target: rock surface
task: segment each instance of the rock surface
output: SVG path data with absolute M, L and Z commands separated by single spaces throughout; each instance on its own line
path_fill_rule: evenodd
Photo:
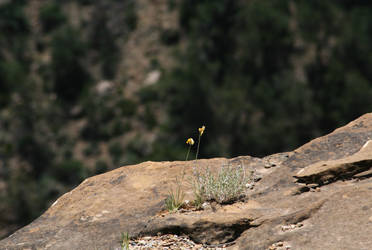
M 87 179 L 75 189 L 59 198 L 43 215 L 33 222 L 0 242 L 0 249 L 120 249 L 121 233 L 128 232 L 131 236 L 154 240 L 158 237 L 172 239 L 172 248 L 176 248 L 174 239 L 170 235 L 185 235 L 199 246 L 203 244 L 215 247 L 224 245 L 229 249 L 372 249 L 372 143 L 372 114 L 367 114 L 328 135 L 318 138 L 291 152 L 272 155 L 261 159 L 248 156 L 243 156 L 231 159 L 220 158 L 185 162 L 147 162 L 137 165 L 125 166 L 110 172 Z M 257 175 L 254 187 L 248 190 L 245 199 L 233 204 L 225 205 L 211 204 L 210 208 L 198 211 L 187 210 L 171 214 L 164 212 L 164 201 L 169 191 L 174 187 L 178 178 L 184 170 L 187 175 L 191 175 L 193 167 L 203 168 L 208 166 L 215 169 L 224 164 L 243 165 L 249 170 L 254 170 Z M 192 200 L 192 191 L 185 181 L 182 186 L 188 200 Z M 182 236 L 183 244 L 187 241 Z

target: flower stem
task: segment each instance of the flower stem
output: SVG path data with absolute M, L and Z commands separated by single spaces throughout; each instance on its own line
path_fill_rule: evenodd
M 196 156 L 196 161 L 198 159 L 199 147 L 200 146 L 201 134 L 199 134 L 198 142 Z
M 186 162 L 188 160 L 189 152 L 190 154 L 191 145 L 190 143 L 186 157 Z

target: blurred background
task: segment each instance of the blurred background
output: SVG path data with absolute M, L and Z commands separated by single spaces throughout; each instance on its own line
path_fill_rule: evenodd
M 89 176 L 100 174 L 121 166 L 149 160 L 183 160 L 187 151 L 186 138 L 191 137 L 197 140 L 197 128 L 206 125 L 200 152 L 201 158 L 230 157 L 241 155 L 264 156 L 273 153 L 292 150 L 312 139 L 330 132 L 372 109 L 372 2 L 363 0 L 341 0 L 335 1 L 313 0 L 227 0 L 221 1 L 193 0 L 0 0 L 0 239 L 35 219 L 60 196 L 73 188 Z

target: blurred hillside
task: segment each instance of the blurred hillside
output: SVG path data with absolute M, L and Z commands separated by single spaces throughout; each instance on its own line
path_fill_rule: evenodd
M 165 0 L 65 0 L 0 0 L 0 238 L 33 220 L 62 194 L 70 190 L 86 178 L 124 165 L 150 160 L 183 160 L 186 152 L 185 139 L 192 136 L 196 139 L 198 127 L 204 124 L 207 128 L 201 149 L 201 157 L 249 155 L 261 156 L 276 152 L 291 150 L 313 138 L 326 133 L 372 110 L 372 4 L 365 1 L 324 1 L 286 0 L 280 1 L 258 0 L 245 1 Z

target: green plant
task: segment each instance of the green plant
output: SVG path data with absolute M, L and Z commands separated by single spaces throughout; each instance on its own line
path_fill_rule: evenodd
M 112 160 L 113 164 L 117 165 L 118 164 L 120 163 L 121 158 L 123 154 L 123 149 L 120 143 L 118 142 L 114 142 L 109 145 L 109 149 L 108 150 Z
M 124 250 L 129 250 L 130 237 L 128 232 L 124 233 L 122 233 L 121 238 L 121 249 Z
M 166 207 L 169 212 L 175 212 L 183 205 L 184 193 L 181 189 L 181 185 L 179 184 L 182 182 L 178 182 L 176 189 L 170 191 L 168 196 L 165 201 L 165 203 Z
M 48 32 L 49 32 L 57 28 L 61 25 L 66 22 L 67 19 L 62 10 L 59 4 L 51 2 L 43 5 L 40 9 L 39 14 L 39 18 L 41 22 L 43 30 L 43 31 Z
M 174 212 L 178 210 L 183 204 L 184 194 L 182 190 L 181 189 L 181 185 L 184 179 L 185 173 L 185 168 L 183 168 L 182 175 L 179 181 L 178 177 L 176 180 L 177 186 L 175 191 L 173 190 L 170 191 L 168 196 L 165 201 L 166 207 L 169 212 Z M 187 162 L 188 158 L 192 145 L 194 145 L 194 141 L 192 138 L 188 138 L 186 142 L 189 145 L 186 157 Z M 199 149 L 200 137 L 204 131 L 205 127 L 203 125 L 202 130 L 203 128 L 202 132 L 199 128 L 199 136 L 198 147 Z M 197 159 L 197 154 L 196 157 Z
M 200 209 L 205 200 L 203 193 L 203 189 L 199 184 L 198 182 L 192 182 L 193 186 L 194 200 L 194 206 L 198 209 Z
M 242 195 L 246 189 L 246 185 L 252 181 L 252 174 L 247 174 L 245 170 L 244 166 L 233 166 L 227 165 L 221 167 L 216 173 L 212 173 L 212 172 L 209 168 L 205 168 L 203 172 L 197 169 L 194 169 L 194 173 L 191 182 L 195 198 L 194 202 L 196 207 L 200 208 L 201 204 L 205 201 L 213 200 L 221 204 L 226 203 L 232 202 L 238 199 Z
M 126 5 L 126 11 L 124 19 L 125 19 L 125 22 L 129 30 L 129 31 L 133 31 L 136 29 L 138 20 L 137 14 L 137 10 L 136 1 L 128 1 Z
M 107 164 L 104 160 L 98 160 L 98 162 L 97 160 L 95 164 L 94 175 L 96 175 L 101 174 L 107 172 L 109 168 Z
M 71 104 L 79 100 L 83 93 L 88 87 L 92 79 L 89 72 L 82 61 L 87 52 L 86 44 L 81 37 L 81 31 L 71 26 L 66 25 L 57 30 L 53 35 L 51 43 L 51 66 L 53 78 L 53 89 L 58 98 L 65 104 Z

